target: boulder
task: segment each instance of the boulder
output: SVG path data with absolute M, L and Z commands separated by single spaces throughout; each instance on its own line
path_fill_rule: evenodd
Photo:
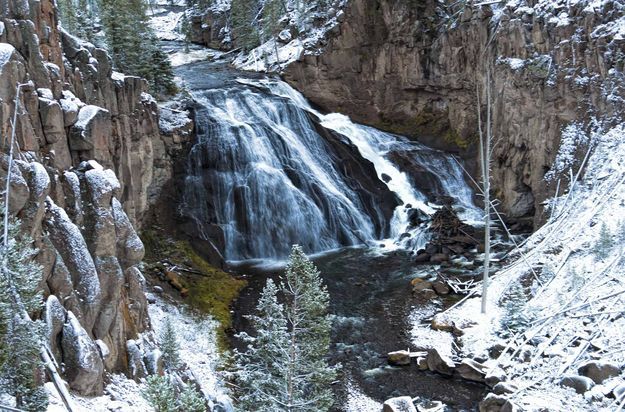
M 128 355 L 128 367 L 129 373 L 131 378 L 137 381 L 147 376 L 147 369 L 144 363 L 143 358 L 143 354 L 138 340 L 128 340 L 126 343 L 126 347 Z
M 500 368 L 494 368 L 489 371 L 485 377 L 485 382 L 487 386 L 493 387 L 498 384 L 505 381 L 507 377 L 504 370 Z
M 67 312 L 55 295 L 51 295 L 46 299 L 45 310 L 45 318 L 47 335 L 50 348 L 57 359 L 60 359 L 60 349 L 61 333 L 63 330 L 67 315 Z
M 10 214 L 13 215 L 17 214 L 26 204 L 29 198 L 30 189 L 19 168 L 16 163 L 13 163 L 11 174 L 10 190 L 9 195 L 9 202 Z M 0 154 L 0 187 L 4 188 L 6 186 L 6 182 L 8 167 L 8 156 L 4 154 Z
M 100 350 L 80 324 L 74 314 L 70 311 L 67 316 L 67 321 L 63 327 L 62 338 L 63 360 L 65 364 L 65 374 L 68 382 L 71 388 L 83 395 L 101 395 L 103 390 L 103 378 L 104 368 L 100 354 Z
M 387 356 L 388 356 L 388 362 L 390 365 L 401 366 L 405 366 L 410 365 L 411 359 L 410 352 L 405 350 L 401 350 L 399 351 L 389 352 Z
M 59 103 L 55 100 L 39 97 L 39 113 L 45 138 L 48 144 L 52 144 L 57 142 L 60 140 L 65 138 L 65 125 L 63 112 Z
M 596 383 L 599 384 L 608 379 L 614 377 L 619 376 L 621 373 L 620 367 L 614 364 L 606 362 L 596 361 L 590 361 L 583 365 L 578 368 L 578 373 L 591 379 Z
M 453 375 L 456 366 L 452 360 L 448 357 L 440 353 L 437 349 L 433 348 L 434 349 L 428 349 L 427 360 L 427 364 L 430 371 L 436 372 L 441 374 L 450 376 Z
M 432 283 L 432 287 L 437 294 L 440 295 L 447 295 L 450 293 L 450 289 L 446 282 L 438 280 Z
M 467 358 L 463 359 L 459 365 L 457 365 L 456 370 L 461 377 L 468 380 L 479 382 L 485 382 L 485 378 L 489 370 L 487 366 L 475 361 L 472 359 Z
M 497 394 L 498 395 L 503 395 L 507 394 L 512 393 L 518 390 L 517 386 L 513 384 L 505 382 L 501 382 L 493 386 L 493 393 Z
M 449 257 L 447 254 L 443 253 L 436 253 L 432 255 L 430 259 L 430 263 L 437 264 L 438 264 L 449 261 Z
M 383 407 L 383 412 L 418 412 L 412 401 L 411 397 L 407 396 L 392 398 L 384 402 Z
M 479 412 L 502 412 L 503 406 L 509 401 L 506 397 L 499 395 L 494 394 L 490 392 L 479 404 Z
M 578 394 L 583 394 L 591 389 L 595 384 L 593 380 L 584 376 L 572 375 L 561 378 L 559 382 L 560 386 L 573 388 Z
M 108 146 L 108 140 L 110 139 L 111 127 L 111 119 L 108 111 L 100 107 L 92 105 L 86 105 L 79 110 L 77 118 L 74 124 L 70 127 L 69 139 L 70 149 L 73 151 L 93 151 L 98 146 L 101 148 Z

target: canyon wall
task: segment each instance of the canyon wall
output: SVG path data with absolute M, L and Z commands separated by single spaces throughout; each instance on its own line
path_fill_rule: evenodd
M 337 33 L 330 36 L 323 52 L 304 55 L 285 70 L 284 78 L 322 109 L 349 114 L 354 120 L 415 138 L 431 146 L 458 153 L 468 159 L 473 173 L 477 173 L 477 91 L 479 86 L 482 112 L 485 118 L 485 81 L 487 69 L 492 73 L 493 136 L 495 141 L 492 163 L 494 193 L 501 201 L 502 210 L 511 218 L 533 217 L 536 224 L 543 221 L 543 201 L 554 194 L 555 183 L 547 184 L 544 177 L 550 169 L 560 145 L 563 128 L 577 121 L 582 128 L 588 128 L 593 118 L 608 119 L 620 116 L 623 110 L 622 70 L 624 50 L 623 37 L 614 26 L 624 14 L 623 2 L 607 0 L 602 2 L 516 1 L 504 6 L 449 6 L 455 2 L 388 0 L 350 0 Z
M 154 142 L 160 142 L 158 107 L 147 91 L 147 83 L 144 79 L 113 72 L 111 59 L 105 51 L 61 32 L 53 0 L 1 0 L 0 29 L 0 112 L 3 152 L 0 164 L 0 184 L 5 185 L 8 167 L 8 138 L 15 131 L 16 161 L 12 170 L 10 213 L 22 221 L 22 230 L 30 235 L 39 251 L 37 258 L 43 269 L 42 289 L 47 302 L 41 316 L 49 326 L 49 344 L 59 363 L 64 364 L 64 374 L 71 388 L 83 394 L 100 394 L 103 387 L 104 372 L 126 372 L 133 376 L 142 375 L 143 359 L 134 339 L 149 328 L 143 276 L 138 265 L 143 258 L 144 248 L 133 226 L 139 224 L 148 206 L 148 194 L 158 190 L 153 187 Z M 13 131 L 12 119 L 18 97 L 17 120 Z M 18 96 L 16 84 L 22 84 Z

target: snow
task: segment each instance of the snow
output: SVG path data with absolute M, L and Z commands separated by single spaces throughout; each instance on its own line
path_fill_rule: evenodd
M 171 110 L 169 107 L 163 106 L 160 109 L 159 128 L 164 134 L 172 133 L 189 125 L 192 121 L 188 112 L 184 111 L 182 112 L 178 110 Z
M 191 373 L 196 380 L 205 396 L 213 402 L 222 402 L 229 405 L 228 393 L 217 370 L 221 364 L 220 355 L 217 347 L 215 331 L 218 323 L 210 318 L 200 318 L 186 310 L 178 303 L 167 301 L 159 297 L 155 297 L 156 302 L 150 305 L 148 309 L 153 331 L 148 333 L 158 337 L 167 317 L 170 319 L 177 331 L 181 359 L 189 368 Z M 144 383 L 138 383 L 122 375 L 111 375 L 109 384 L 105 387 L 104 396 L 94 397 L 84 397 L 75 395 L 74 400 L 80 407 L 79 411 L 106 412 L 110 411 L 123 412 L 150 412 L 154 409 L 146 402 L 141 393 Z M 53 405 L 59 402 L 53 400 Z M 49 409 L 54 411 L 62 409 Z
M 155 303 L 150 305 L 148 310 L 154 332 L 158 337 L 168 317 L 177 331 L 178 341 L 180 345 L 180 358 L 187 365 L 198 382 L 203 393 L 210 398 L 223 398 L 228 394 L 217 371 L 221 363 L 216 337 L 216 330 L 218 322 L 208 317 L 200 318 L 185 310 L 184 306 L 176 306 L 157 297 Z
M 191 50 L 188 53 L 184 51 L 184 49 L 176 51 L 174 54 L 169 55 L 169 59 L 173 67 L 176 67 L 188 64 L 193 62 L 211 59 L 217 59 L 225 53 L 218 51 L 206 48 L 197 49 Z
M 369 397 L 360 390 L 352 381 L 347 383 L 347 401 L 345 405 L 345 410 L 352 412 L 367 412 L 378 411 L 382 410 L 382 404 Z
M 322 53 L 324 40 L 329 32 L 336 28 L 339 24 L 339 19 L 343 14 L 341 9 L 347 4 L 346 0 L 335 1 L 333 7 L 329 7 L 323 14 L 309 10 L 299 11 L 293 0 L 289 0 L 287 4 L 287 14 L 284 19 L 296 26 L 299 37 L 292 40 L 285 44 L 284 43 L 290 36 L 286 36 L 283 29 L 277 37 L 282 37 L 283 41 L 279 41 L 274 36 L 256 48 L 246 53 L 240 53 L 232 64 L 239 69 L 260 72 L 280 71 L 289 64 L 299 59 L 303 55 L 317 55 Z M 311 12 L 315 19 L 322 22 L 312 24 L 305 16 Z
M 184 35 L 177 30 L 180 21 L 184 13 L 171 11 L 164 13 L 160 9 L 156 9 L 150 19 L 150 23 L 157 37 L 162 40 L 179 41 L 184 40 Z
M 474 325 L 463 329 L 464 334 L 460 339 L 463 354 L 484 355 L 493 344 L 510 343 L 501 337 L 502 299 L 513 283 L 530 284 L 528 301 L 523 310 L 535 320 L 517 342 L 511 344 L 516 353 L 527 351 L 531 362 L 524 362 L 509 354 L 486 362 L 490 367 L 503 366 L 510 382 L 524 389 L 511 396 L 513 403 L 527 410 L 537 410 L 543 407 L 549 410 L 578 411 L 587 410 L 596 411 L 611 410 L 611 400 L 604 397 L 621 378 L 614 378 L 582 396 L 558 385 L 561 376 L 575 374 L 579 366 L 588 360 L 597 359 L 623 366 L 625 360 L 625 320 L 619 313 L 625 304 L 625 289 L 622 269 L 625 264 L 623 242 L 625 217 L 625 123 L 600 127 L 595 121 L 590 127 L 575 123 L 565 126 L 562 147 L 553 170 L 571 162 L 571 151 L 576 142 L 591 142 L 593 147 L 583 179 L 576 183 L 571 194 L 567 193 L 552 201 L 552 218 L 527 240 L 521 251 L 525 258 L 517 250 L 511 255 L 517 257 L 493 278 L 489 287 L 488 313 L 480 315 L 479 284 L 476 288 L 477 295 L 443 315 L 457 323 L 469 321 Z M 601 259 L 595 250 L 603 223 L 609 229 L 613 243 L 607 258 Z M 528 265 L 532 266 L 539 275 L 540 282 L 534 279 Z M 579 165 L 573 165 L 576 172 Z
M 11 45 L 7 43 L 0 43 L 0 68 L 2 68 L 11 58 L 11 57 L 15 51 L 15 48 Z

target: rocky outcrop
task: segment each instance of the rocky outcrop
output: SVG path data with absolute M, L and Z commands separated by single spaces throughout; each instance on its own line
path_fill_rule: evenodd
M 576 121 L 586 127 L 592 116 L 610 117 L 621 112 L 624 93 L 620 86 L 622 43 L 608 24 L 624 14 L 622 1 L 614 0 L 591 6 L 582 1 L 570 3 L 533 0 L 511 3 L 496 10 L 490 5 L 475 7 L 456 2 L 383 0 L 355 0 L 349 2 L 337 34 L 331 37 L 323 52 L 305 55 L 286 69 L 285 78 L 308 98 L 326 110 L 346 113 L 358 121 L 413 137 L 427 144 L 447 150 L 458 151 L 468 158 L 475 159 L 477 126 L 476 87 L 483 87 L 487 67 L 493 72 L 493 133 L 497 141 L 493 155 L 493 187 L 504 211 L 511 217 L 534 216 L 541 221 L 542 201 L 556 189 L 545 184 L 544 176 L 551 166 L 560 143 L 563 127 Z
M 190 39 L 192 42 L 204 45 L 210 48 L 221 50 L 232 50 L 231 34 L 229 25 L 230 15 L 229 9 L 222 9 L 217 5 L 210 7 L 202 13 L 192 11 L 189 18 L 190 26 Z
M 144 290 L 145 281 L 138 266 L 143 257 L 144 247 L 135 230 L 148 207 L 148 195 L 153 178 L 153 142 L 160 142 L 158 107 L 147 91 L 147 82 L 141 78 L 123 75 L 113 71 L 111 59 L 106 52 L 60 31 L 53 0 L 8 0 L 3 2 L 0 14 L 0 132 L 4 138 L 15 131 L 16 153 L 11 179 L 10 213 L 22 221 L 21 229 L 30 235 L 39 251 L 37 258 L 43 269 L 42 286 L 46 300 L 43 318 L 47 323 L 50 349 L 64 369 L 64 376 L 71 388 L 86 395 L 101 394 L 105 372 L 130 372 L 128 342 L 150 327 Z M 0 182 L 4 185 L 8 168 L 7 155 L 0 154 Z M 16 110 L 16 100 L 19 105 L 14 130 L 11 119 Z

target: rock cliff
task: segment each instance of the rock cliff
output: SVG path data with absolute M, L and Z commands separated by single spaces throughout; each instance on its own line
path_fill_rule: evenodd
M 479 85 L 484 103 L 484 81 L 487 68 L 493 73 L 493 132 L 496 143 L 493 153 L 493 186 L 505 212 L 512 218 L 534 215 L 536 224 L 542 220 L 542 201 L 554 194 L 555 184 L 549 187 L 543 178 L 551 167 L 559 147 L 563 129 L 576 121 L 584 129 L 596 118 L 607 119 L 622 114 L 624 92 L 622 88 L 623 42 L 616 23 L 625 14 L 623 2 L 616 0 L 597 2 L 532 0 L 508 2 L 504 5 L 472 6 L 457 2 L 386 0 L 352 0 L 347 5 L 344 18 L 322 53 L 305 55 L 286 69 L 285 78 L 309 99 L 326 110 L 348 114 L 358 121 L 410 136 L 432 146 L 458 152 L 468 159 L 475 159 L 477 127 L 476 91 Z
M 153 142 L 160 142 L 158 107 L 147 91 L 147 82 L 142 79 L 113 72 L 111 60 L 105 51 L 62 32 L 59 28 L 53 0 L 3 0 L 0 14 L 0 112 L 3 152 L 8 152 L 8 138 L 13 132 L 12 117 L 18 104 L 15 131 L 17 160 L 12 171 L 10 212 L 23 222 L 22 228 L 29 232 L 40 252 L 37 258 L 44 269 L 42 285 L 46 299 L 43 317 L 48 325 L 50 348 L 64 367 L 64 374 L 71 388 L 83 394 L 97 394 L 102 391 L 104 372 L 129 372 L 129 359 L 127 342 L 149 328 L 143 277 L 138 267 L 144 253 L 144 247 L 133 226 L 139 224 L 148 206 L 148 192 L 153 193 Z M 0 184 L 5 185 L 8 167 L 7 156 L 3 153 L 0 165 Z M 23 85 L 16 96 L 18 83 Z

